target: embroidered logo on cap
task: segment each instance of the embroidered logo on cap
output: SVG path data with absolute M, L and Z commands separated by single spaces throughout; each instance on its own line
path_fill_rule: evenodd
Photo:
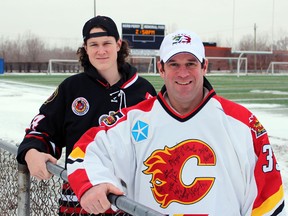
M 73 101 L 72 106 L 71 105 L 72 110 L 76 115 L 81 116 L 85 115 L 89 110 L 89 105 L 88 101 L 84 98 L 83 97 L 79 97 L 77 98 Z
M 173 40 L 172 44 L 174 45 L 175 44 L 184 43 L 188 44 L 191 43 L 191 37 L 189 35 L 183 34 L 179 34 L 175 36 L 174 36 L 172 40 Z

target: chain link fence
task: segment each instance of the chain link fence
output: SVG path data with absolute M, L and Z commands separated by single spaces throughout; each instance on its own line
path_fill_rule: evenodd
M 38 181 L 35 177 L 30 177 L 29 172 L 26 166 L 18 164 L 16 159 L 17 147 L 14 145 L 6 143 L 0 139 L 0 201 L 0 216 L 39 216 L 45 215 L 54 216 L 58 215 L 59 205 L 59 199 L 62 194 L 62 183 L 67 181 L 67 172 L 63 167 L 49 163 L 47 165 L 48 170 L 54 175 L 51 179 Z M 109 201 L 115 206 L 121 210 L 121 215 L 152 216 L 163 216 L 162 214 L 133 201 L 124 196 L 118 196 L 110 194 L 108 196 Z M 67 216 L 82 215 L 76 211 L 67 213 Z M 67 200 L 73 199 L 69 196 L 64 198 Z M 73 207 L 76 209 L 77 205 Z M 66 215 L 65 213 L 61 215 Z
M 0 149 L 0 201 L 1 199 L 0 206 L 0 215 L 9 215 L 14 216 L 12 215 L 17 215 L 17 196 L 18 192 L 17 181 L 18 177 L 16 160 L 14 155 L 2 149 Z
M 16 160 L 16 155 L 0 147 L 0 165 L 1 163 L 0 172 L 0 216 L 18 216 L 18 203 L 25 201 L 17 196 L 23 192 L 18 190 L 19 186 L 19 177 L 18 164 Z M 30 215 L 52 215 L 58 215 L 58 200 L 60 196 L 61 192 L 62 179 L 54 175 L 50 180 L 46 180 L 40 181 L 33 177 L 30 178 L 30 201 L 29 199 L 30 205 Z

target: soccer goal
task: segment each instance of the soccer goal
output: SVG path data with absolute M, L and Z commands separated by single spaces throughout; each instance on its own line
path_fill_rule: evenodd
M 49 74 L 54 73 L 76 73 L 80 72 L 81 68 L 81 64 L 80 64 L 79 60 L 63 59 L 50 59 L 48 65 L 47 73 Z
M 225 73 L 234 74 L 232 73 L 239 75 L 239 73 L 242 73 L 247 74 L 247 58 L 245 57 L 207 57 L 208 61 L 208 73 Z
M 288 62 L 270 62 L 269 67 L 268 65 L 267 71 L 268 75 L 270 72 L 272 75 L 276 73 L 281 74 L 286 73 L 287 75 L 288 71 Z
M 129 56 L 127 60 L 129 63 L 136 67 L 139 73 L 157 73 L 156 64 L 157 61 L 156 56 Z

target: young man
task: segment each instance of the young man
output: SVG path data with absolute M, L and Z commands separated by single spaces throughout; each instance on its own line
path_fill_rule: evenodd
M 203 43 L 195 33 L 188 31 L 177 31 L 165 37 L 160 48 L 160 61 L 157 66 L 165 84 L 158 96 L 127 109 L 123 109 L 109 118 L 99 127 L 95 127 L 86 132 L 75 145 L 69 157 L 68 166 L 68 179 L 81 204 L 88 212 L 95 213 L 103 212 L 111 206 L 106 195 L 112 193 L 119 195 L 124 194 L 138 202 L 167 215 L 235 215 L 279 215 L 283 213 L 284 203 L 284 192 L 280 172 L 268 138 L 267 132 L 258 120 L 256 116 L 244 107 L 217 95 L 205 76 L 208 64 L 205 55 Z
M 142 77 L 138 76 L 136 68 L 132 66 L 125 61 L 129 54 L 128 42 L 121 40 L 115 23 L 111 18 L 104 16 L 97 16 L 89 20 L 84 24 L 82 32 L 83 38 L 83 46 L 78 49 L 79 59 L 84 69 L 84 73 L 73 75 L 62 82 L 53 94 L 41 107 L 38 115 L 31 121 L 31 125 L 26 131 L 24 139 L 20 145 L 18 151 L 17 159 L 19 163 L 27 164 L 31 175 L 39 179 L 49 179 L 51 175 L 46 168 L 46 161 L 56 163 L 60 157 L 63 148 L 66 148 L 66 160 L 72 149 L 74 144 L 80 137 L 83 133 L 91 127 L 99 125 L 101 121 L 114 112 L 125 107 L 134 105 L 148 98 L 156 95 L 155 89 L 147 80 Z M 62 190 L 63 195 L 60 200 L 60 206 L 59 215 L 85 215 L 86 213 L 79 205 L 77 199 L 70 188 L 69 184 L 65 183 Z M 114 214 L 110 210 L 107 215 Z

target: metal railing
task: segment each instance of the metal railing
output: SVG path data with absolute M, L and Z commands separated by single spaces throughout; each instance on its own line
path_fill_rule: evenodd
M 39 181 L 30 176 L 27 166 L 19 164 L 16 162 L 17 146 L 8 143 L 0 139 L 0 165 L 1 163 L 0 172 L 0 215 L 3 216 L 7 215 L 11 216 L 16 215 L 20 216 L 37 215 L 57 215 L 59 206 L 58 201 L 61 194 L 61 186 L 63 182 L 67 181 L 67 171 L 62 167 L 58 165 L 55 165 L 49 162 L 47 164 L 47 168 L 54 176 L 49 180 L 45 180 Z M 155 211 L 124 196 L 117 196 L 109 193 L 108 198 L 111 203 L 121 210 L 131 215 L 142 216 L 159 216 L 163 215 Z

